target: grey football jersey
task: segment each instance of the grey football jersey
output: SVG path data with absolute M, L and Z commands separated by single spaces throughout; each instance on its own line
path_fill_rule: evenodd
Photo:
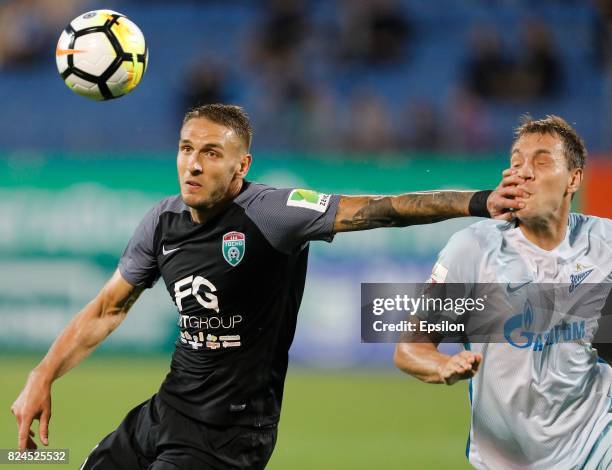
M 170 372 L 161 387 L 159 397 L 181 412 L 201 421 L 220 424 L 269 425 L 278 422 L 288 359 L 288 351 L 293 339 L 298 311 L 305 283 L 309 240 L 331 241 L 339 197 L 298 189 L 278 189 L 245 181 L 242 191 L 227 208 L 203 224 L 194 223 L 188 209 L 179 196 L 167 198 L 151 209 L 137 228 L 119 263 L 120 274 L 130 283 L 150 287 L 161 276 L 177 308 L 179 332 Z

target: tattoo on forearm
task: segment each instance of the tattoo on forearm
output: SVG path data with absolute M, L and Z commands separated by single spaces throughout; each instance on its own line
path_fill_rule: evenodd
M 472 192 L 446 191 L 437 191 L 433 192 L 411 193 L 393 197 L 389 196 L 371 198 L 367 198 L 362 206 L 349 218 L 340 219 L 337 229 L 342 230 L 363 230 L 381 227 L 402 227 L 411 225 L 432 223 L 450 218 L 468 215 L 468 206 Z
M 143 290 L 138 288 L 133 290 L 125 300 L 121 307 L 121 311 L 128 312 L 139 297 L 142 291 Z

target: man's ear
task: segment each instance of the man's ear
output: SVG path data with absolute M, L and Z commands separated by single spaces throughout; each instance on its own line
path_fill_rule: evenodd
M 580 187 L 582 181 L 583 175 L 583 170 L 580 168 L 576 168 L 572 170 L 571 169 L 568 183 L 568 187 L 567 189 L 568 193 L 573 194 L 577 192 Z
M 252 161 L 252 155 L 250 154 L 246 154 L 241 157 L 240 156 L 239 166 L 237 171 L 236 176 L 242 178 L 246 177 L 247 174 L 250 168 Z

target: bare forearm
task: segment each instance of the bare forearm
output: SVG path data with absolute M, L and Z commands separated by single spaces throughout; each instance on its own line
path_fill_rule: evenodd
M 31 372 L 23 389 L 11 407 L 11 411 L 15 415 L 19 429 L 18 438 L 18 449 L 36 448 L 36 443 L 31 439 L 34 435 L 30 428 L 34 419 L 40 419 L 39 434 L 43 443 L 48 446 L 48 426 L 51 415 L 51 386 L 54 381 L 76 365 L 95 349 L 121 322 L 144 288 L 136 287 L 124 279 L 117 269 L 97 296 L 72 319 L 53 344 L 45 357 L 37 367 Z
M 81 310 L 70 322 L 54 342 L 45 357 L 33 372 L 39 375 L 51 383 L 74 367 L 86 357 L 117 327 L 123 318 L 122 312 L 103 313 L 102 301 L 96 298 Z
M 95 299 L 87 305 L 73 318 L 53 344 L 46 356 L 33 373 L 40 376 L 43 380 L 51 382 L 64 374 L 91 353 L 123 320 L 143 289 L 134 287 L 124 280 L 117 270 Z
M 335 232 L 363 230 L 381 227 L 403 227 L 411 225 L 432 223 L 451 218 L 471 215 L 468 208 L 474 191 L 432 191 L 430 192 L 422 192 L 408 193 L 397 196 L 380 196 L 376 197 L 368 196 L 342 197 L 340 210 L 334 225 Z
M 394 357 L 394 362 L 397 367 L 404 372 L 415 377 L 424 382 L 429 383 L 442 384 L 444 381 L 440 373 L 442 366 L 448 362 L 450 356 L 439 352 L 433 343 L 401 343 L 397 345 Z

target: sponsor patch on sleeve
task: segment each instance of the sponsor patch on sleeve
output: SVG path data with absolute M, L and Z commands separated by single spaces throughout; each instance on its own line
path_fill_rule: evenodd
M 329 194 L 323 194 L 315 191 L 304 189 L 295 189 L 290 192 L 287 202 L 287 206 L 300 207 L 317 211 L 322 213 L 326 211 L 331 198 Z
M 446 279 L 448 273 L 448 269 L 444 266 L 439 263 L 436 263 L 433 268 L 431 276 L 428 282 L 435 283 L 444 283 Z

